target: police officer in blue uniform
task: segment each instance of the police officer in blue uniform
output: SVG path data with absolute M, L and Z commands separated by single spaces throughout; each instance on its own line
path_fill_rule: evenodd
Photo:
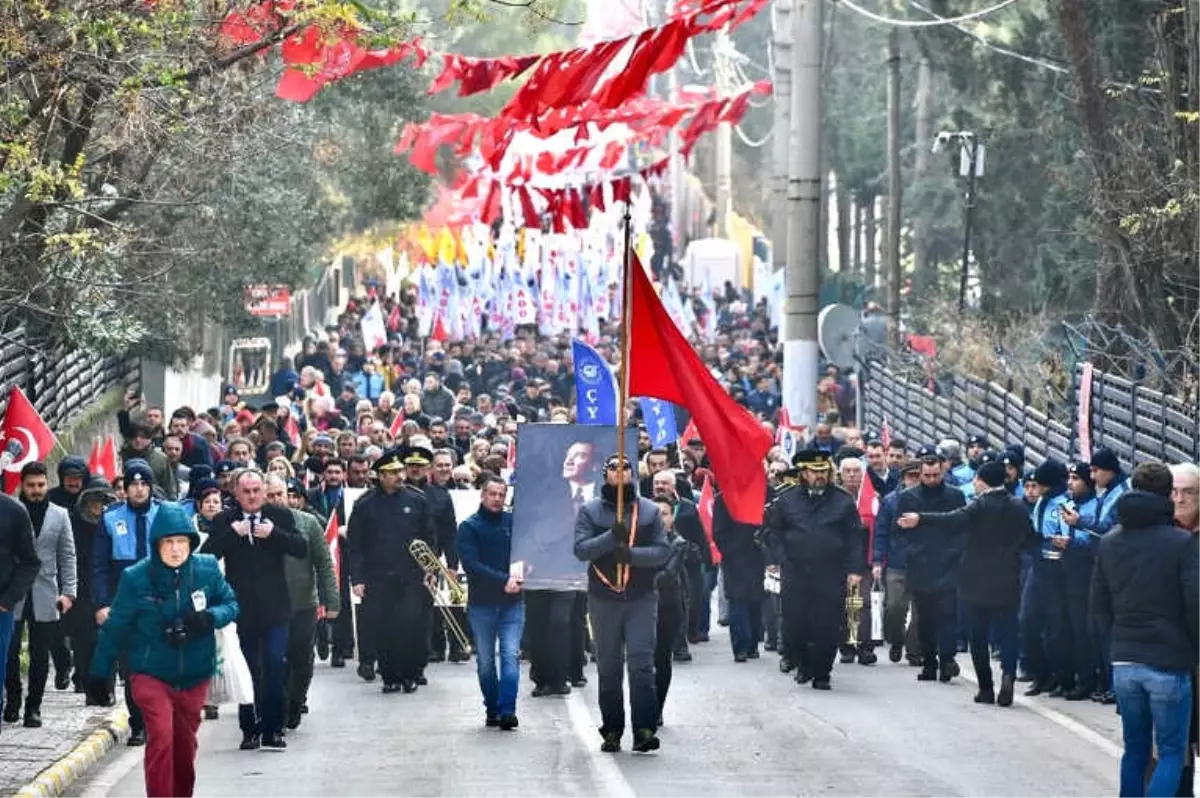
M 1100 538 L 1117 524 L 1115 509 L 1117 502 L 1130 488 L 1130 480 L 1115 453 L 1108 448 L 1099 448 L 1092 455 L 1090 463 L 1092 478 L 1097 494 L 1096 520 L 1090 529 Z M 1111 629 L 1094 627 L 1099 665 L 1099 686 L 1091 699 L 1106 704 L 1115 704 L 1115 696 L 1112 690 L 1112 667 L 1110 649 Z
M 153 497 L 153 473 L 148 462 L 137 457 L 126 461 L 124 478 L 126 499 L 107 508 L 103 513 L 94 544 L 91 584 L 97 624 L 102 625 L 107 619 L 121 574 L 127 568 L 149 554 L 149 531 L 162 503 Z M 128 657 L 124 654 L 118 663 L 118 670 L 124 681 L 125 700 L 130 716 L 130 735 L 127 744 L 133 746 L 145 745 L 145 724 L 141 713 L 133 699 Z
M 1062 618 L 1065 623 L 1063 633 L 1055 636 L 1059 641 L 1059 689 L 1068 701 L 1087 700 L 1095 690 L 1097 682 L 1096 649 L 1088 614 L 1090 587 L 1099 537 L 1094 531 L 1098 507 L 1089 464 L 1085 462 L 1075 462 L 1068 467 L 1068 501 L 1060 508 L 1060 538 L 1066 538 L 1062 561 L 1065 585 L 1066 611 Z
M 1067 492 L 1067 467 L 1056 458 L 1048 458 L 1033 473 L 1040 495 L 1033 509 L 1033 528 L 1040 541 L 1025 593 L 1025 607 L 1021 622 L 1021 635 L 1027 663 L 1027 672 L 1032 678 L 1033 683 L 1025 695 L 1034 696 L 1053 691 L 1057 686 L 1053 653 L 1061 648 L 1054 635 L 1066 626 L 1062 617 L 1066 611 L 1065 584 L 1062 559 L 1067 540 L 1062 537 L 1061 508 L 1069 499 Z

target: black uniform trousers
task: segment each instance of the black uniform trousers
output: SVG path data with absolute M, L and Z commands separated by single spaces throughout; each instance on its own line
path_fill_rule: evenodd
M 28 689 L 25 703 L 26 713 L 40 711 L 49 671 L 51 649 L 59 633 L 59 622 L 38 622 L 34 620 L 31 600 L 27 596 L 21 617 L 14 619 L 14 627 L 9 648 L 6 676 L 6 714 L 14 718 L 22 704 L 22 683 L 19 659 L 23 629 L 28 629 L 29 645 L 29 660 Z
M 568 683 L 572 635 L 571 630 L 576 591 L 529 590 L 525 592 L 526 610 L 526 630 L 528 637 L 530 668 L 530 678 L 536 686 L 557 687 Z
M 346 538 L 342 536 L 339 541 L 339 566 L 340 580 L 338 585 L 341 606 L 348 610 L 339 614 L 338 618 L 327 624 L 332 626 L 332 650 L 334 654 L 346 659 L 353 659 L 355 655 L 355 624 L 353 619 L 354 613 L 349 611 L 351 598 L 350 583 Z M 363 658 L 363 642 L 360 636 L 359 643 L 359 660 Z M 362 611 L 361 605 L 359 611 L 360 615 Z
M 917 612 L 919 646 L 923 654 L 923 671 L 932 674 L 940 668 L 946 668 L 954 659 L 957 652 L 957 592 L 953 589 L 934 591 L 913 591 L 912 595 Z
M 80 690 L 86 687 L 98 632 L 98 628 L 95 622 L 95 608 L 90 600 L 81 599 L 75 603 L 63 617 L 61 622 L 63 634 L 69 639 L 74 668 L 72 678 L 75 689 Z
M 385 684 L 396 684 L 408 680 L 417 680 L 426 661 L 427 649 L 427 635 L 423 620 L 424 608 L 429 599 L 426 589 L 419 580 L 391 577 L 368 582 L 365 593 L 371 597 L 364 606 L 368 617 L 367 623 L 378 660 L 380 672 Z
M 568 669 L 570 680 L 574 682 L 582 681 L 587 660 L 587 653 L 590 644 L 587 617 L 588 606 L 587 599 L 587 593 L 583 591 L 577 591 L 574 595 L 570 626 L 570 648 L 568 660 Z
M 672 679 L 672 670 L 674 651 L 673 641 L 678 630 L 685 625 L 687 617 L 686 607 L 680 595 L 667 599 L 659 598 L 656 641 L 654 655 L 655 679 L 659 713 L 661 717 Z
M 838 648 L 840 634 L 845 612 L 845 589 L 815 589 L 801 584 L 788 588 L 789 579 L 782 580 L 781 604 L 787 655 L 801 673 L 815 680 L 828 680 Z

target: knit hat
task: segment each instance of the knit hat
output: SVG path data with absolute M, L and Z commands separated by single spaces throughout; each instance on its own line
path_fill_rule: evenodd
M 1017 443 L 1009 444 L 1005 449 L 1003 455 L 1003 460 L 1006 465 L 1011 465 L 1022 471 L 1024 467 L 1025 456 L 1023 445 Z
M 1052 488 L 1062 486 L 1067 478 L 1067 470 L 1065 465 L 1059 460 L 1052 458 L 1048 458 L 1034 471 L 1034 479 L 1038 484 Z
M 1004 485 L 1006 476 L 1006 470 L 1003 462 L 997 460 L 993 460 L 980 465 L 976 472 L 976 477 L 983 482 L 990 488 L 997 488 Z
M 153 472 L 148 462 L 141 458 L 132 458 L 125 462 L 124 476 L 126 488 L 129 484 L 136 482 L 143 482 L 149 484 L 153 484 Z
M 1089 490 L 1094 490 L 1094 484 L 1089 464 L 1085 462 L 1072 462 L 1068 468 L 1068 474 L 1075 476 L 1084 482 L 1087 486 Z
M 1122 470 L 1119 459 L 1115 453 L 1111 449 L 1105 448 L 1099 448 L 1093 454 L 1090 461 L 1091 468 L 1117 472 Z
M 193 483 L 194 489 L 192 492 L 194 500 L 197 505 L 201 503 L 206 496 L 212 493 L 220 493 L 220 489 L 216 481 L 212 478 L 206 477 Z

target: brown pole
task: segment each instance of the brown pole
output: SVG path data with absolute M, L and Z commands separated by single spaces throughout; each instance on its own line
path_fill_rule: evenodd
M 624 216 L 625 223 L 622 280 L 622 297 L 620 331 L 620 349 L 621 355 L 619 367 L 617 407 L 617 454 L 622 468 L 626 455 L 625 438 L 626 416 L 626 405 L 628 393 L 628 378 L 631 316 L 630 307 L 632 292 L 632 252 L 631 201 L 627 201 Z M 616 519 L 619 524 L 624 521 L 624 503 L 625 485 L 622 473 L 618 480 L 616 491 L 617 496 Z M 629 566 L 617 564 L 617 589 L 623 589 L 628 579 Z M 631 541 L 636 530 L 630 530 Z

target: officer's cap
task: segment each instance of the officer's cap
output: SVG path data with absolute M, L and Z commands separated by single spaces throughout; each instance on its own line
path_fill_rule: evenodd
M 821 472 L 831 470 L 832 466 L 828 453 L 812 448 L 808 448 L 800 451 L 795 455 L 792 462 L 794 466 L 800 469 Z
M 396 448 L 390 448 L 383 453 L 376 461 L 373 467 L 375 471 L 379 472 L 403 470 L 405 467 L 403 450 Z
M 214 472 L 218 476 L 231 473 L 240 467 L 238 463 L 230 460 L 222 460 L 215 465 Z
M 428 466 L 432 461 L 433 454 L 428 448 L 418 445 L 411 445 L 403 448 L 403 464 L 410 466 Z
M 986 436 L 982 435 L 973 435 L 968 438 L 967 443 L 967 447 L 977 446 L 987 448 L 988 446 L 988 440 Z
M 916 455 L 917 460 L 926 460 L 933 459 L 940 460 L 944 459 L 937 447 L 931 444 L 924 444 L 918 448 Z

